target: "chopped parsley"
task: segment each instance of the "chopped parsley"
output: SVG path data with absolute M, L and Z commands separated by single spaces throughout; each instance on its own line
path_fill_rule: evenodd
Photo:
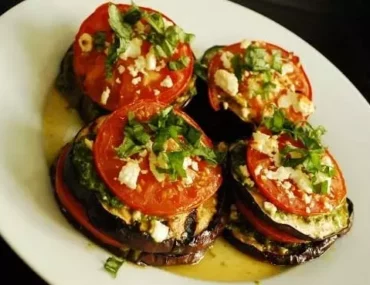
M 245 64 L 248 69 L 252 71 L 265 71 L 270 69 L 270 65 L 267 61 L 267 57 L 268 55 L 265 49 L 263 48 L 257 47 L 253 45 L 251 45 L 246 49 L 244 57 Z
M 333 177 L 335 173 L 334 167 L 322 164 L 322 156 L 325 155 L 325 148 L 322 144 L 321 139 L 322 135 L 325 133 L 325 129 L 321 126 L 315 128 L 307 122 L 300 124 L 295 124 L 287 119 L 286 118 L 280 109 L 276 109 L 272 117 L 265 117 L 262 124 L 275 134 L 279 134 L 283 132 L 291 136 L 295 140 L 302 144 L 300 147 L 286 144 L 280 152 L 280 164 L 285 167 L 290 167 L 294 168 L 302 165 L 303 170 L 307 173 L 312 175 L 312 180 L 313 188 L 316 193 L 325 194 L 328 192 L 329 183 L 327 179 L 321 182 L 317 182 L 319 174 L 329 178 Z
M 186 173 L 184 167 L 184 160 L 188 157 L 197 156 L 212 164 L 216 164 L 222 161 L 225 156 L 224 152 L 218 151 L 204 145 L 201 141 L 202 133 L 183 119 L 183 118 L 175 113 L 172 107 L 168 107 L 155 116 L 147 122 L 140 123 L 135 119 L 133 114 L 129 114 L 129 118 L 124 130 L 124 139 L 121 145 L 116 149 L 117 155 L 121 158 L 127 158 L 148 148 L 165 164 L 156 167 L 159 173 L 166 173 L 173 181 L 179 177 L 186 177 Z M 176 147 L 168 152 L 167 145 L 170 142 Z
M 118 271 L 123 264 L 125 260 L 117 258 L 112 256 L 107 259 L 104 265 L 105 270 L 111 274 L 114 278 L 116 278 Z
M 180 70 L 185 68 L 189 65 L 190 61 L 190 58 L 187 56 L 181 56 L 179 59 L 168 62 L 168 66 L 170 70 Z

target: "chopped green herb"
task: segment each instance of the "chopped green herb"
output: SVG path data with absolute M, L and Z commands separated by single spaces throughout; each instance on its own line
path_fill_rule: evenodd
M 250 45 L 246 50 L 244 57 L 244 60 L 247 68 L 252 71 L 265 71 L 270 69 L 270 66 L 267 61 L 267 53 L 265 49 Z
M 112 72 L 113 66 L 118 58 L 117 48 L 118 49 L 119 40 L 115 37 L 115 38 L 112 44 L 109 48 L 108 50 L 108 54 L 105 63 L 106 75 L 109 79 L 112 75 Z
M 105 48 L 106 35 L 105 32 L 99 31 L 100 32 L 96 32 L 93 36 L 93 44 L 95 49 L 99 51 L 103 51 Z
M 152 13 L 145 12 L 144 11 L 143 16 L 145 19 L 156 33 L 160 34 L 164 34 L 165 30 L 165 28 L 163 18 L 159 13 L 154 12 Z
M 272 57 L 271 68 L 281 73 L 282 69 L 282 62 L 281 51 L 277 50 L 273 50 L 272 53 Z
M 314 192 L 320 194 L 328 194 L 329 190 L 329 184 L 328 180 L 326 180 L 322 182 L 317 184 L 314 184 L 313 187 Z
M 179 177 L 183 178 L 187 176 L 185 169 L 183 167 L 184 161 L 188 154 L 186 151 L 173 151 L 175 152 L 170 152 L 165 154 L 167 157 L 168 164 L 168 168 L 165 169 L 157 167 L 158 172 L 168 174 L 170 177 L 170 179 L 175 180 Z
M 234 71 L 235 76 L 238 78 L 238 81 L 241 81 L 244 69 L 242 58 L 239 54 L 236 54 L 231 60 L 232 67 Z
M 190 61 L 190 58 L 187 56 L 181 56 L 179 59 L 171 61 L 168 64 L 168 66 L 170 70 L 180 70 L 185 68 L 189 65 Z
M 132 155 L 140 152 L 146 148 L 146 144 L 150 141 L 150 136 L 145 129 L 143 124 L 139 123 L 134 117 L 134 114 L 130 112 L 128 115 L 128 121 L 125 127 L 124 132 L 124 139 L 121 145 L 116 148 L 117 153 L 118 157 L 122 158 L 126 158 L 132 156 Z
M 123 21 L 131 25 L 135 25 L 141 18 L 142 17 L 142 13 L 139 7 L 133 2 L 132 3 L 130 9 L 125 14 L 123 17 Z
M 123 259 L 119 259 L 115 257 L 109 257 L 106 261 L 104 265 L 105 270 L 111 274 L 115 278 L 117 275 L 117 273 L 120 268 L 124 262 L 124 260 Z
M 115 33 L 119 40 L 119 47 L 117 51 L 118 56 L 126 50 L 132 35 L 132 27 L 127 23 L 123 21 L 123 18 L 121 13 L 115 4 L 110 4 L 108 10 L 109 18 L 108 20 L 111 27 Z

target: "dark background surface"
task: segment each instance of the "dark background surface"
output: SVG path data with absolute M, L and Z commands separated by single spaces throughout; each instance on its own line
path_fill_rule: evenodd
M 276 21 L 292 31 L 312 45 L 337 66 L 352 82 L 360 91 L 370 103 L 370 36 L 367 28 L 370 24 L 369 9 L 366 4 L 367 0 L 288 0 L 233 0 Z M 21 284 L 26 280 L 27 284 L 46 284 L 24 264 L 0 237 L 1 280 L 0 284 Z M 0 15 L 21 1 L 15 0 L 2 0 L 0 4 Z

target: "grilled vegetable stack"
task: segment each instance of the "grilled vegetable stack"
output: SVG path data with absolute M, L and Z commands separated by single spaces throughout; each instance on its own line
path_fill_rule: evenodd
M 351 227 L 353 216 L 353 205 L 347 197 L 347 192 L 345 182 L 339 166 L 330 152 L 322 145 L 321 138 L 325 130 L 321 127 L 314 128 L 307 122 L 294 123 L 286 118 L 283 111 L 277 109 L 269 116 L 265 117 L 262 123 L 249 140 L 241 140 L 232 145 L 230 149 L 230 159 L 231 187 L 234 193 L 235 203 L 231 208 L 230 223 L 225 233 L 226 239 L 242 251 L 274 264 L 281 265 L 296 265 L 318 257 L 330 247 L 338 237 L 346 233 Z
M 62 151 L 52 175 L 57 199 L 64 214 L 85 233 L 117 255 L 139 264 L 162 265 L 188 264 L 198 262 L 203 256 L 206 250 L 221 233 L 225 225 L 224 206 L 224 193 L 219 190 L 222 182 L 220 162 L 224 154 L 215 149 L 211 142 L 193 120 L 182 112 L 152 101 L 143 101 L 122 108 L 108 116 L 101 117 L 82 129 L 71 144 L 67 145 Z
M 83 119 L 88 122 L 101 115 L 115 110 L 122 106 L 141 100 L 153 100 L 168 105 L 184 106 L 196 92 L 194 84 L 195 79 L 193 75 L 194 57 L 190 44 L 194 35 L 186 33 L 170 19 L 161 13 L 148 8 L 139 7 L 134 4 L 130 5 L 106 3 L 97 8 L 81 25 L 71 49 L 65 56 L 57 82 L 58 89 L 62 91 L 74 107 L 78 109 Z
M 251 41 L 245 40 L 225 47 L 216 46 L 208 50 L 202 58 L 202 67 L 207 69 L 207 75 L 209 99 L 211 105 L 216 112 L 222 108 L 233 111 L 242 121 L 260 124 L 265 114 L 270 113 L 274 106 L 280 108 L 289 119 L 295 121 L 304 120 L 315 111 L 312 101 L 312 90 L 308 79 L 298 57 L 275 45 L 261 41 Z

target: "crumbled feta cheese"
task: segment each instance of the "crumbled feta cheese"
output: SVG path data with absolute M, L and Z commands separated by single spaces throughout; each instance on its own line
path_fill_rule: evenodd
M 142 213 L 139 211 L 134 211 L 132 215 L 132 219 L 135 221 L 140 221 L 142 217 Z
M 195 172 L 192 170 L 188 168 L 186 170 L 186 177 L 184 178 L 183 179 L 184 184 L 188 185 L 192 184 L 195 178 Z
M 297 185 L 300 189 L 309 194 L 311 194 L 313 191 L 310 180 L 309 179 L 307 175 L 300 170 L 298 169 L 297 169 L 292 172 L 290 177 Z
M 224 67 L 224 68 L 229 69 L 232 67 L 231 62 L 231 60 L 234 56 L 231 52 L 227 51 L 224 52 L 223 51 L 220 58 Z
M 191 167 L 192 161 L 193 160 L 189 157 L 185 157 L 183 163 L 183 169 L 186 170 L 190 165 Z
M 141 80 L 141 77 L 136 77 L 132 79 L 132 84 L 137 85 L 140 81 L 141 83 L 142 78 Z
M 296 105 L 293 105 L 295 111 L 298 112 L 302 113 L 303 116 L 308 116 L 312 114 L 315 110 L 315 108 L 313 102 L 305 96 L 302 96 L 298 101 Z
M 158 96 L 160 93 L 161 92 L 157 89 L 154 89 L 153 91 L 155 96 Z
M 115 81 L 117 84 L 121 84 L 121 81 L 119 77 L 117 77 Z
M 199 171 L 199 167 L 197 162 L 196 161 L 192 161 L 191 166 L 194 171 Z
M 158 63 L 160 64 L 156 67 L 155 71 L 159 71 L 165 67 L 166 65 L 165 61 L 163 60 L 162 60 Z
M 87 33 L 83 33 L 80 37 L 78 41 L 80 47 L 82 52 L 90 52 L 93 48 L 93 39 L 91 35 Z
M 294 70 L 294 66 L 290 63 L 286 63 L 282 65 L 282 67 L 281 72 L 283 76 L 287 74 L 292 73 Z
M 310 204 L 312 200 L 312 196 L 305 193 L 303 195 L 303 199 L 306 204 L 309 205 Z
M 332 211 L 334 208 L 333 207 L 329 202 L 325 201 L 324 204 L 325 209 L 330 210 L 328 211 Z
M 274 114 L 275 110 L 275 106 L 273 104 L 269 104 L 271 105 L 266 106 L 263 111 L 263 116 L 266 117 L 272 117 Z
M 306 213 L 309 214 L 311 213 L 311 209 L 308 207 L 306 207 Z
M 270 136 L 259 131 L 258 131 L 254 133 L 253 132 L 253 137 L 254 141 L 252 145 L 253 148 L 273 158 L 274 154 L 278 153 L 278 142 L 275 136 Z
M 168 88 L 171 88 L 173 86 L 173 82 L 170 76 L 168 75 L 167 75 L 164 80 L 160 83 L 160 86 Z
M 246 49 L 251 45 L 251 41 L 245 39 L 245 40 L 242 41 L 240 45 L 240 46 L 242 49 Z
M 101 101 L 100 99 L 101 104 L 106 105 L 111 92 L 108 86 L 107 86 L 105 90 L 102 92 L 101 97 Z
M 124 165 L 119 173 L 118 178 L 118 182 L 119 180 L 120 184 L 124 184 L 131 189 L 136 189 L 137 185 L 137 181 L 140 173 L 140 167 L 137 161 L 131 160 Z
M 292 191 L 288 191 L 288 189 L 286 192 L 288 196 L 289 199 L 291 200 L 295 198 L 295 196 L 293 192 Z
M 145 174 L 144 175 L 148 173 L 148 170 L 141 170 L 141 174 Z
M 286 190 L 289 190 L 292 186 L 292 185 L 289 181 L 285 181 L 282 183 L 282 187 Z
M 267 170 L 269 171 L 266 173 L 266 177 L 271 180 L 275 180 L 282 181 L 289 179 L 290 176 L 293 170 L 293 169 L 289 167 L 285 167 L 281 166 L 282 167 L 278 167 L 276 171 Z
M 169 227 L 168 227 L 160 222 L 161 221 L 153 220 L 151 222 L 150 234 L 154 241 L 159 242 L 157 243 L 162 242 L 167 239 L 169 232 Z
M 141 92 L 141 90 L 137 90 L 136 93 L 136 94 L 140 94 Z
M 257 175 L 255 176 L 260 175 L 261 171 L 263 168 L 264 167 L 260 164 L 258 165 L 257 166 L 255 170 L 255 175 Z
M 331 159 L 328 155 L 326 155 L 322 157 L 321 162 L 322 164 L 326 166 L 333 167 L 334 165 L 333 166 L 333 161 Z
M 146 69 L 149 70 L 155 70 L 156 68 L 157 61 L 156 58 L 155 54 L 153 52 L 149 52 L 146 56 Z
M 284 108 L 284 109 L 288 108 L 297 104 L 297 97 L 296 93 L 292 92 L 289 92 L 285 95 L 281 96 L 278 100 L 278 107 L 280 108 Z
M 123 74 L 124 70 L 125 72 L 125 67 L 123 65 L 119 65 L 118 68 L 118 70 L 119 74 Z
M 220 87 L 223 91 L 232 96 L 238 95 L 237 94 L 239 89 L 239 85 L 238 80 L 235 74 L 229 72 L 223 69 L 218 69 L 220 70 L 217 70 L 214 76 L 215 84 Z
M 248 118 L 250 114 L 250 110 L 249 108 L 245 108 L 245 107 L 241 109 L 241 114 L 244 119 L 248 119 Z
M 277 209 L 277 207 L 273 204 L 269 202 L 265 201 L 263 205 L 265 210 L 270 214 L 273 215 L 276 213 Z
M 229 107 L 229 106 L 228 102 L 223 102 L 223 106 L 226 111 Z
M 137 58 L 141 53 L 142 40 L 138 38 L 133 38 L 129 43 L 127 48 L 124 53 L 123 52 L 120 56 L 121 59 L 125 60 L 128 58 Z

